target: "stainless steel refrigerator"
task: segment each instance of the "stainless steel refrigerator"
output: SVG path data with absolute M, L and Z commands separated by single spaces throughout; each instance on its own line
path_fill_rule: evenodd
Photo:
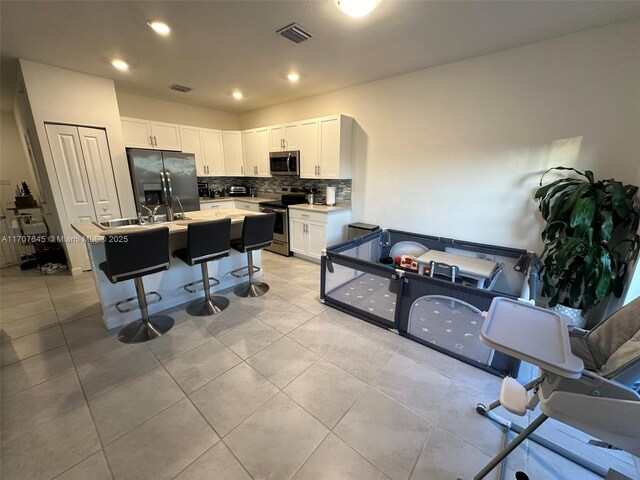
M 181 212 L 181 204 L 185 212 L 200 210 L 197 182 L 195 158 L 193 154 L 176 152 L 142 149 L 127 149 L 127 153 L 137 211 L 141 212 L 141 204 L 152 209 L 158 205 L 168 206 L 167 211 Z M 166 213 L 162 210 L 157 213 Z M 174 199 L 178 198 L 179 202 Z

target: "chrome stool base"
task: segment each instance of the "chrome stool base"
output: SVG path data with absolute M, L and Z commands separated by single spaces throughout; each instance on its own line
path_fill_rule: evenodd
M 236 296 L 248 298 L 249 297 L 257 297 L 263 295 L 269 291 L 269 285 L 265 283 L 259 282 L 251 282 L 249 283 L 241 284 L 234 289 L 234 293 Z
M 153 315 L 148 317 L 148 322 L 141 319 L 135 321 L 127 325 L 121 329 L 118 335 L 118 339 L 124 343 L 131 344 L 142 343 L 156 338 L 161 336 L 170 330 L 174 324 L 173 318 L 165 315 Z
M 228 307 L 230 302 L 227 298 L 220 296 L 211 296 L 209 299 L 205 298 L 199 299 L 192 302 L 188 305 L 186 310 L 189 315 L 200 317 L 214 315 L 220 313 Z

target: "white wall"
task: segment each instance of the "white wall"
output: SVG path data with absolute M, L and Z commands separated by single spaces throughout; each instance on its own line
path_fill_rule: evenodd
M 39 199 L 39 191 L 36 183 L 32 166 L 25 152 L 21 138 L 12 112 L 4 111 L 0 111 L 0 180 L 9 182 L 8 186 L 0 184 L 0 201 L 3 209 L 9 206 L 14 206 L 15 188 L 16 184 L 21 184 L 22 181 L 26 181 L 30 188 L 35 199 Z
M 135 216 L 135 206 L 122 134 L 119 112 L 113 80 L 97 77 L 20 59 L 20 71 L 26 90 L 27 100 L 36 135 L 31 135 L 32 141 L 38 143 L 34 148 L 38 170 L 43 186 L 48 202 L 53 203 L 52 214 L 57 216 L 52 223 L 58 227 L 54 233 L 75 236 L 65 211 L 44 124 L 50 122 L 102 128 L 106 130 L 113 166 L 118 195 L 123 216 Z M 74 272 L 89 267 L 85 246 L 81 244 L 65 244 L 67 255 Z
M 353 219 L 400 229 L 496 244 L 540 250 L 539 232 L 542 226 L 532 196 L 543 171 L 559 164 L 594 170 L 598 177 L 613 177 L 630 182 L 635 179 L 640 159 L 640 23 L 636 22 L 589 31 L 531 45 L 381 80 L 240 115 L 241 129 L 338 113 L 354 117 L 357 123 L 353 188 Z
M 200 127 L 205 128 L 233 130 L 238 129 L 238 116 L 234 114 L 155 98 L 145 96 L 117 90 L 117 98 L 120 115 L 131 117 Z

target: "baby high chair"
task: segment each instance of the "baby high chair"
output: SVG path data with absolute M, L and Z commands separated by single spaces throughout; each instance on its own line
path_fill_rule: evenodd
M 525 428 L 511 428 L 520 434 L 475 476 L 474 480 L 482 479 L 527 438 L 553 448 L 552 444 L 538 440 L 532 434 L 548 417 L 565 423 L 598 439 L 595 445 L 624 450 L 635 455 L 640 455 L 640 297 L 609 317 L 590 332 L 568 328 L 560 316 L 551 311 L 504 298 L 494 298 L 481 331 L 481 341 L 495 349 L 540 367 L 540 377 L 524 386 L 508 376 L 503 381 L 499 399 L 487 407 L 481 404 L 476 407 L 477 411 L 509 427 L 510 423 L 497 417 L 491 411 L 501 405 L 510 412 L 522 416 L 539 405 L 542 413 Z

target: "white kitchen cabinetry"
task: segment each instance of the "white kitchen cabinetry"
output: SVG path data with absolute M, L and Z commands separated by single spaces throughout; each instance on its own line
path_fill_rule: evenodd
M 319 150 L 319 122 L 317 118 L 300 122 L 300 150 L 301 178 L 318 178 Z
M 123 134 L 124 143 L 126 147 L 181 151 L 181 142 L 179 125 L 161 122 L 152 121 L 127 117 L 121 117 L 121 121 Z
M 224 162 L 222 140 L 222 132 L 219 130 L 212 130 L 180 125 L 180 134 L 182 145 L 182 151 L 185 153 L 193 153 L 195 157 L 197 174 L 199 176 L 219 176 L 224 175 Z
M 180 125 L 179 129 L 181 138 L 182 150 L 185 153 L 190 153 L 194 154 L 196 163 L 196 170 L 197 176 L 207 176 L 206 165 L 202 149 L 200 128 L 191 127 Z
M 52 124 L 45 124 L 57 177 L 61 189 L 64 206 L 69 222 L 90 221 L 103 221 L 120 217 L 121 213 L 117 193 L 110 154 L 105 131 L 101 129 Z
M 309 210 L 296 209 L 289 207 L 290 250 L 297 255 L 312 260 L 319 261 L 323 249 L 346 240 L 347 236 L 347 229 L 350 219 L 350 210 L 343 210 L 326 213 Z
M 201 140 L 205 166 L 207 171 L 206 175 L 211 176 L 221 176 L 225 175 L 225 170 L 222 131 L 218 130 L 201 129 Z
M 269 128 L 261 128 L 259 129 L 247 130 L 242 132 L 244 160 L 244 172 L 245 176 L 254 176 L 265 177 L 270 176 L 269 153 Z
M 269 127 L 270 137 L 271 151 L 296 150 L 300 148 L 300 123 L 298 122 L 279 125 Z
M 260 212 L 258 203 L 252 202 L 243 201 L 237 198 L 234 201 L 235 208 L 240 209 L 247 210 L 255 212 Z
M 301 178 L 332 179 L 342 179 L 351 178 L 353 119 L 342 115 L 336 115 L 301 122 L 300 148 L 301 154 Z
M 245 172 L 243 155 L 242 132 L 238 131 L 223 131 L 222 133 L 224 160 L 224 168 L 226 176 L 244 176 Z
M 257 136 L 255 130 L 242 131 L 243 160 L 244 158 L 244 174 L 247 176 L 257 176 Z
M 222 200 L 224 201 L 206 202 L 200 202 L 200 210 L 211 210 L 223 208 L 235 208 L 234 204 L 234 200 Z

